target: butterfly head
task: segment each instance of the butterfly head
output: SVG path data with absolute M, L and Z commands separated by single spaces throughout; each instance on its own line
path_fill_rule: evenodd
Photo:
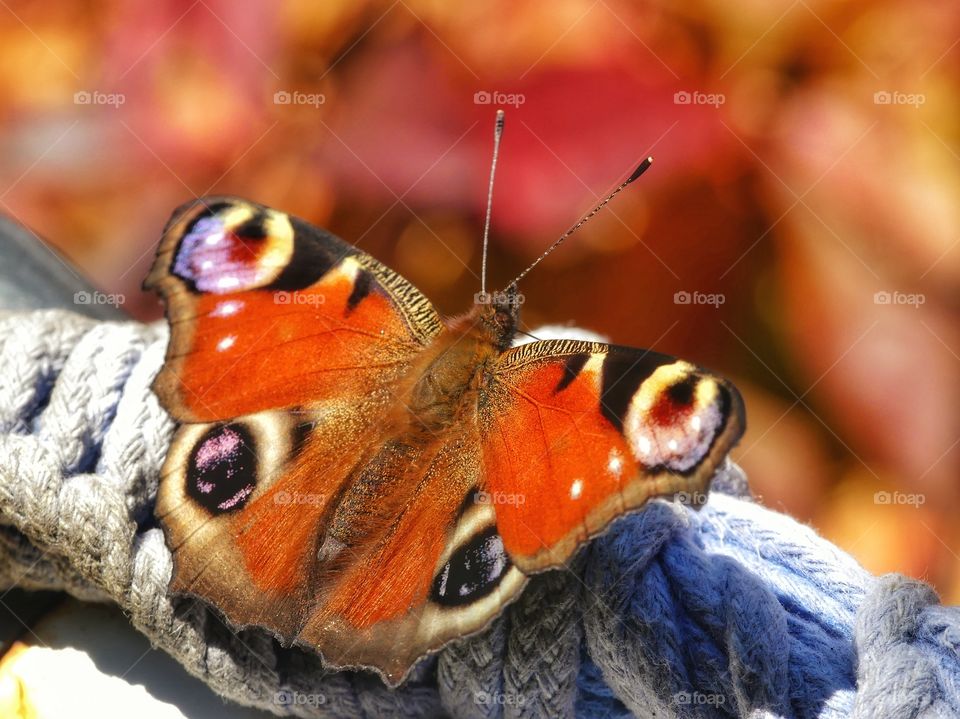
M 510 347 L 518 328 L 520 308 L 524 298 L 519 292 L 514 282 L 504 290 L 493 292 L 479 292 L 475 297 L 476 306 L 471 315 L 477 326 L 489 337 L 490 341 L 502 351 Z

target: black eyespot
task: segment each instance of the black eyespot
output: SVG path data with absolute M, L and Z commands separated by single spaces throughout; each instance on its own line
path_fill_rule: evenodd
M 431 600 L 445 607 L 464 606 L 493 592 L 512 564 L 505 552 L 502 540 L 493 526 L 478 533 L 455 551 L 436 577 L 431 588 Z
M 602 390 L 600 404 L 601 413 L 622 433 L 624 419 L 633 396 L 647 378 L 653 374 L 658 367 L 676 361 L 671 357 L 650 351 L 642 351 L 619 347 L 612 347 L 603 361 L 602 380 Z
M 265 225 L 266 219 L 265 214 L 261 211 L 232 230 L 233 234 L 245 240 L 262 240 L 268 237 Z
M 670 386 L 667 390 L 667 394 L 670 399 L 675 405 L 683 407 L 689 406 L 693 401 L 694 395 L 694 391 L 699 380 L 696 376 L 689 376 Z
M 217 514 L 240 509 L 248 500 L 256 486 L 256 461 L 253 437 L 247 428 L 240 424 L 216 426 L 208 430 L 195 446 L 189 458 L 186 476 L 186 491 L 189 496 L 210 512 Z

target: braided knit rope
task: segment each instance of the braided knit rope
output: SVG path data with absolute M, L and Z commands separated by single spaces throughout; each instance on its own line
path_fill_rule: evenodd
M 173 561 L 151 516 L 158 474 L 174 427 L 149 388 L 163 361 L 167 330 L 161 325 L 94 322 L 64 311 L 0 315 L 0 587 L 61 589 L 81 599 L 116 602 L 139 630 L 224 697 L 279 714 L 309 717 L 594 717 L 960 717 L 960 610 L 939 606 L 936 595 L 923 583 L 893 575 L 876 579 L 807 527 L 732 494 L 715 491 L 701 512 L 663 501 L 617 523 L 578 557 L 572 571 L 555 571 L 534 577 L 519 600 L 484 632 L 458 642 L 420 664 L 409 682 L 394 691 L 364 672 L 325 672 L 315 654 L 282 648 L 267 634 L 256 629 L 233 633 L 205 603 L 166 594 Z M 744 480 L 732 465 L 714 483 L 732 493 Z

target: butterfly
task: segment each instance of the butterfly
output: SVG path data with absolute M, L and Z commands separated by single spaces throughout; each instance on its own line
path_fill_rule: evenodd
M 178 208 L 166 228 L 145 286 L 160 292 L 170 327 L 170 346 L 153 390 L 179 425 L 162 469 L 155 511 L 175 560 L 170 591 L 199 597 L 219 610 L 234 628 L 263 627 L 284 643 L 316 650 L 330 668 L 367 668 L 397 686 L 419 659 L 486 626 L 521 592 L 530 575 L 565 565 L 588 540 L 600 534 L 616 519 L 658 497 L 703 497 L 712 476 L 744 431 L 744 406 L 735 386 L 698 366 L 655 352 L 589 341 L 545 340 L 514 346 L 522 297 L 515 282 L 499 293 L 480 293 L 473 308 L 461 316 L 443 319 L 423 294 L 397 273 L 351 244 L 294 216 L 236 197 L 207 197 Z

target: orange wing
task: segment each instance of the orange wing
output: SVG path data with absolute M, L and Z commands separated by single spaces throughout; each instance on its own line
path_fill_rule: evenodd
M 703 502 L 710 478 L 744 430 L 743 405 L 737 390 L 729 383 L 690 364 L 662 354 L 592 342 L 546 341 L 521 346 L 505 353 L 495 373 L 490 402 L 481 410 L 479 422 L 483 438 L 484 490 L 496 510 L 497 526 L 508 555 L 525 574 L 564 563 L 584 540 L 601 532 L 614 518 L 654 497 L 687 493 L 693 502 Z
M 168 226 L 147 284 L 162 292 L 171 326 L 169 356 L 154 386 L 164 405 L 181 423 L 164 466 L 155 509 L 175 558 L 172 590 L 196 595 L 216 606 L 234 626 L 264 626 L 286 644 L 297 643 L 319 650 L 329 665 L 374 667 L 392 684 L 400 681 L 419 657 L 488 624 L 521 590 L 528 574 L 566 561 L 581 542 L 653 496 L 705 491 L 710 475 L 743 431 L 742 405 L 736 389 L 700 369 L 655 353 L 584 342 L 540 342 L 504 352 L 462 318 L 445 328 L 426 299 L 405 280 L 357 249 L 295 218 L 242 200 L 208 199 L 182 208 Z
M 403 371 L 406 362 L 441 330 L 441 322 L 429 302 L 403 278 L 349 244 L 297 218 L 237 198 L 207 198 L 181 207 L 168 224 L 145 288 L 157 288 L 165 301 L 172 333 L 165 365 L 154 386 L 167 409 L 180 421 L 205 422 L 228 419 L 263 410 L 307 405 L 334 395 L 339 398 L 365 395 L 373 385 L 382 385 Z
M 199 596 L 219 608 L 235 626 L 263 625 L 287 642 L 294 641 L 314 614 L 324 583 L 318 575 L 318 555 L 346 531 L 336 513 L 356 468 L 373 461 L 383 442 L 381 424 L 394 402 L 394 383 L 443 327 L 430 303 L 400 276 L 347 243 L 294 217 L 236 198 L 208 198 L 180 208 L 167 226 L 146 286 L 158 289 L 165 301 L 171 332 L 166 362 L 153 386 L 164 406 L 181 424 L 164 464 L 155 510 L 174 556 L 173 590 Z

